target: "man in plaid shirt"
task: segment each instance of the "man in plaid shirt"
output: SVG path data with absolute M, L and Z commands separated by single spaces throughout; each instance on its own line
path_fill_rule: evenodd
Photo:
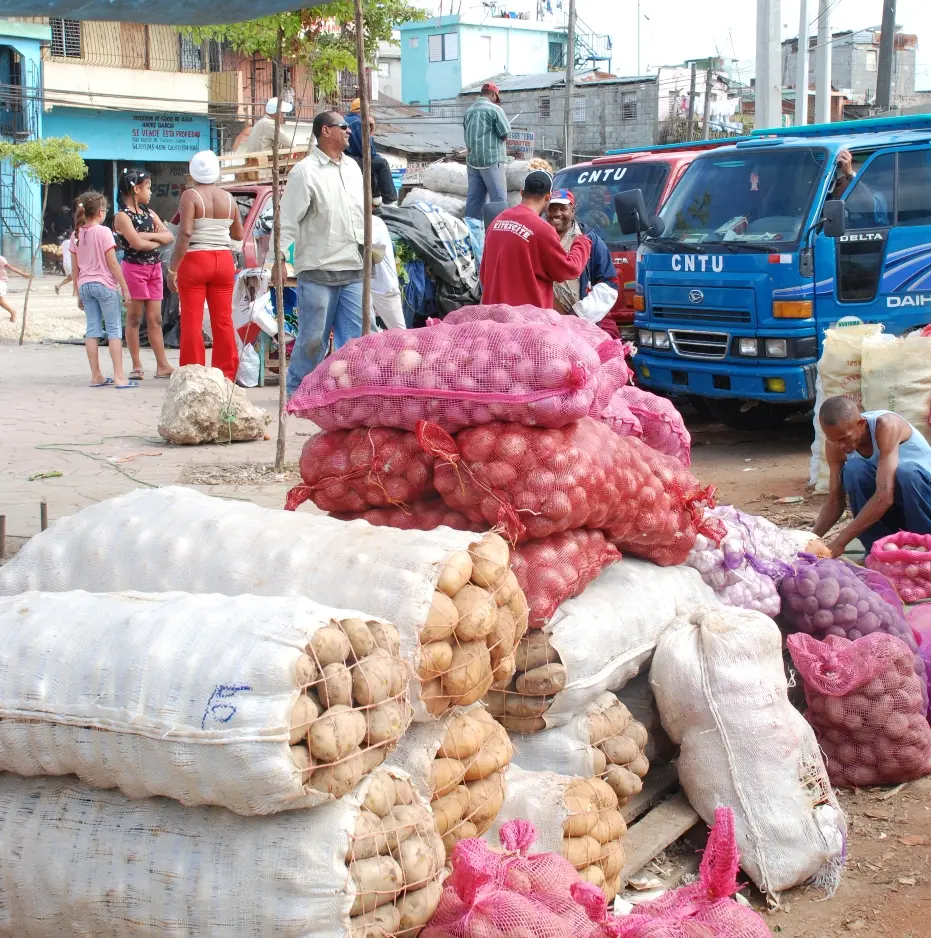
M 494 83 L 488 82 L 483 85 L 478 99 L 466 112 L 463 123 L 465 140 L 467 147 L 468 192 L 465 212 L 466 217 L 480 219 L 486 199 L 493 202 L 504 202 L 507 198 L 505 166 L 507 161 L 505 141 L 511 129 L 500 103 L 499 89 Z

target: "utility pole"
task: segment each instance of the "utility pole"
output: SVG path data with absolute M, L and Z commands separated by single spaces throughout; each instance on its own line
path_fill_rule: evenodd
M 805 126 L 808 122 L 809 56 L 808 15 L 808 0 L 800 0 L 799 33 L 797 57 L 795 117 L 795 126 Z
M 686 140 L 690 142 L 693 138 L 693 129 L 695 110 L 695 100 L 696 90 L 697 68 L 696 63 L 692 61 L 691 66 L 690 88 L 686 135 Z
M 762 129 L 782 125 L 782 86 L 780 64 L 780 43 L 781 21 L 780 0 L 757 0 L 755 104 L 755 127 Z
M 704 105 L 702 128 L 702 139 L 708 139 L 710 117 L 711 105 L 711 98 L 713 79 L 713 66 L 709 64 L 706 74 Z
M 287 400 L 286 387 L 287 361 L 284 286 L 284 275 L 281 244 L 281 220 L 280 209 L 281 185 L 279 144 L 282 115 L 282 85 L 284 38 L 284 28 L 278 25 L 275 66 L 273 77 L 273 94 L 277 102 L 275 117 L 275 131 L 272 156 L 273 255 L 275 260 L 273 271 L 277 313 L 278 367 L 279 382 L 278 397 L 278 422 L 275 466 L 278 471 L 284 470 L 286 452 L 287 428 L 286 408 Z
M 564 132 L 565 166 L 573 165 L 573 102 L 575 63 L 576 0 L 569 0 L 567 39 L 567 54 L 565 84 L 566 88 L 566 99 Z
M 815 123 L 831 123 L 831 60 L 832 54 L 830 16 L 833 0 L 819 0 L 819 8 L 817 38 L 815 53 Z
M 884 0 L 877 74 L 876 105 L 879 110 L 888 110 L 892 105 L 893 62 L 894 57 L 896 15 L 896 0 Z
M 361 109 L 360 113 L 362 136 L 363 164 L 362 168 L 363 182 L 363 282 L 362 305 L 362 335 L 368 335 L 371 330 L 371 290 L 372 266 L 372 214 L 373 206 L 371 164 L 371 153 L 369 119 L 370 114 L 368 84 L 366 70 L 365 39 L 362 0 L 355 0 L 354 5 L 358 80 Z
M 641 59 L 640 55 L 641 49 L 640 35 L 641 23 L 640 0 L 637 0 L 637 76 L 641 76 Z

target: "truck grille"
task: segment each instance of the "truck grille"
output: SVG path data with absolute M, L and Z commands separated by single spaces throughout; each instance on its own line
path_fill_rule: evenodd
M 657 319 L 702 322 L 730 322 L 747 324 L 751 322 L 751 315 L 749 311 L 741 310 L 715 310 L 653 305 L 651 308 L 652 316 Z
M 672 346 L 676 353 L 685 358 L 723 360 L 727 354 L 730 336 L 726 333 L 670 330 L 669 334 Z

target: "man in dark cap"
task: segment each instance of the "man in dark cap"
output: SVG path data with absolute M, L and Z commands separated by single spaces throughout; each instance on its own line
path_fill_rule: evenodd
M 468 191 L 466 206 L 466 217 L 480 219 L 486 199 L 493 202 L 504 202 L 507 198 L 507 191 L 505 167 L 507 160 L 505 141 L 512 129 L 500 105 L 499 87 L 491 82 L 483 84 L 478 100 L 466 110 L 463 123 L 467 151 Z
M 575 237 L 567 253 L 555 228 L 540 216 L 548 209 L 552 194 L 553 178 L 542 169 L 527 174 L 522 192 L 522 203 L 500 214 L 488 228 L 481 268 L 484 304 L 532 305 L 543 308 L 552 308 L 554 303 L 554 284 L 579 278 L 587 263 L 591 252 L 591 241 L 583 235 Z

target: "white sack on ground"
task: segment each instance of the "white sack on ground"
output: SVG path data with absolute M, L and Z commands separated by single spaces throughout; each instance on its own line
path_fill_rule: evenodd
M 421 187 L 416 187 L 410 191 L 404 199 L 403 205 L 412 205 L 419 201 L 425 202 L 449 213 L 459 219 L 463 218 L 465 214 L 466 198 L 437 192 Z
M 380 761 L 411 718 L 407 699 L 410 670 L 406 664 L 383 653 L 377 666 L 366 656 L 326 670 L 315 649 L 333 651 L 333 622 L 358 618 L 356 613 L 325 607 L 302 598 L 172 594 L 95 594 L 76 592 L 28 593 L 0 599 L 0 769 L 25 776 L 74 774 L 96 788 L 118 788 L 131 798 L 164 795 L 188 805 L 218 804 L 240 814 L 263 814 L 318 805 L 351 788 Z M 364 706 L 348 688 L 343 705 L 331 713 L 324 704 L 330 679 L 359 682 L 374 666 L 393 678 L 378 708 Z M 353 734 L 366 731 L 366 717 L 390 709 L 397 718 L 389 731 L 370 741 L 356 736 L 336 753 L 331 735 L 348 725 Z M 308 771 L 307 733 L 320 773 Z M 341 786 L 331 787 L 333 772 L 341 773 Z
M 452 162 L 437 162 L 426 167 L 421 173 L 422 187 L 437 193 L 459 196 L 465 198 L 468 193 L 468 181 L 467 168 L 464 163 Z
M 914 332 L 902 337 L 880 334 L 868 336 L 863 340 L 861 376 L 863 411 L 891 410 L 913 425 L 927 440 L 931 441 L 931 427 L 928 420 L 931 415 L 931 337 L 922 336 L 920 332 Z
M 346 864 L 364 802 L 378 776 L 369 779 L 344 798 L 309 811 L 293 811 L 266 817 L 243 818 L 216 807 L 187 808 L 166 798 L 130 800 L 118 792 L 93 790 L 70 778 L 21 778 L 7 774 L 0 777 L 0 935 L 10 938 L 55 938 L 77 934 L 105 938 L 181 938 L 252 938 L 271 935 L 282 938 L 349 938 L 355 887 Z M 426 806 L 416 797 L 418 822 L 405 834 L 420 837 L 433 848 L 437 838 Z M 396 901 L 398 906 L 428 891 L 439 898 L 440 869 L 432 862 L 430 876 Z M 387 857 L 396 882 L 400 867 Z
M 113 590 L 216 592 L 228 595 L 303 596 L 336 608 L 361 610 L 394 623 L 401 635 L 401 657 L 416 667 L 419 662 L 419 636 L 429 613 L 441 567 L 452 552 L 466 550 L 476 535 L 443 527 L 427 532 L 372 526 L 363 521 L 345 522 L 321 515 L 265 509 L 250 503 L 214 498 L 180 486 L 137 491 L 96 504 L 58 522 L 32 539 L 18 555 L 0 570 L 0 595 L 32 590 L 54 591 L 97 588 L 104 583 Z M 423 710 L 415 681 L 411 689 L 416 719 L 430 719 Z
M 685 794 L 696 811 L 710 825 L 717 807 L 732 807 L 742 866 L 762 891 L 774 894 L 811 880 L 831 891 L 838 883 L 845 850 L 846 822 L 835 798 L 812 728 L 789 702 L 779 629 L 769 617 L 754 611 L 722 606 L 715 610 L 696 610 L 673 621 L 659 639 L 650 676 L 665 730 L 681 748 L 677 771 Z

